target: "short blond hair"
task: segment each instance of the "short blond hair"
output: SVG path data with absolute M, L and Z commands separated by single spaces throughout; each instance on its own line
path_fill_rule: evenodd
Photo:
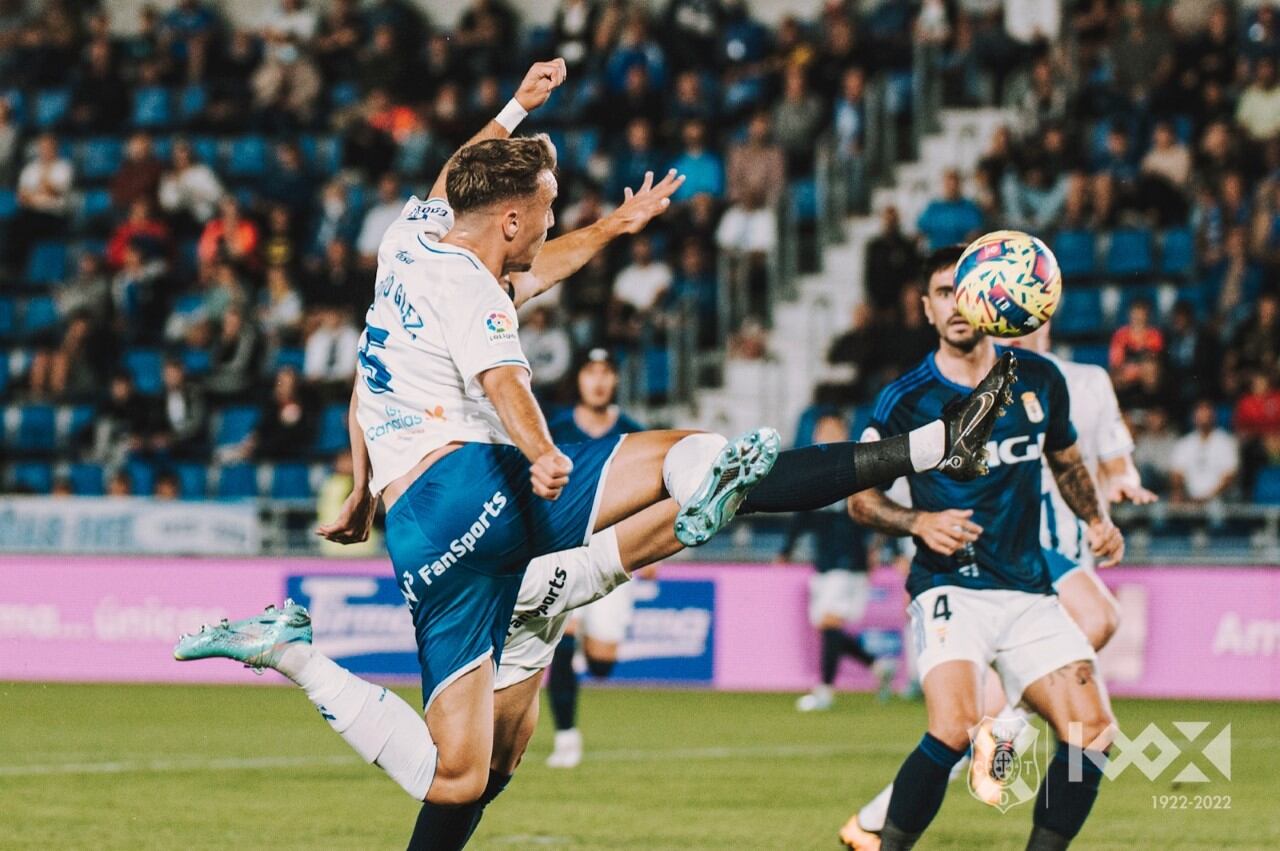
M 461 214 L 500 202 L 534 195 L 538 188 L 540 174 L 545 170 L 554 171 L 557 163 L 555 147 L 545 133 L 532 136 L 486 140 L 461 148 L 451 159 L 446 180 L 447 198 L 455 213 Z

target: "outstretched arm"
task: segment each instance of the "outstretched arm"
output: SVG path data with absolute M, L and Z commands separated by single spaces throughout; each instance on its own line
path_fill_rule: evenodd
M 1124 554 L 1124 542 L 1121 534 L 1101 506 L 1094 482 L 1083 462 L 1078 446 L 1073 444 L 1064 449 L 1047 452 L 1047 459 L 1062 497 L 1074 514 L 1089 525 L 1087 533 L 1092 552 L 1099 558 L 1099 567 L 1107 567 L 1118 563 Z
M 317 534 L 331 541 L 344 544 L 363 542 L 368 538 L 376 509 L 376 502 L 369 489 L 371 469 L 367 447 L 356 414 L 358 401 L 354 384 L 348 412 L 348 426 L 353 466 L 353 489 L 334 521 L 317 527 Z M 357 375 L 356 382 L 363 379 Z
M 512 100 L 497 117 L 491 120 L 463 145 L 463 147 L 490 139 L 508 138 L 523 117 L 546 102 L 552 90 L 564 82 L 567 73 L 564 59 L 559 58 L 549 61 L 535 63 L 526 74 Z M 446 163 L 432 186 L 428 197 L 447 198 L 446 189 L 447 174 L 453 157 Z
M 545 418 L 531 389 L 528 369 L 515 366 L 496 366 L 481 373 L 479 379 L 486 396 L 494 406 L 511 440 L 531 463 L 531 476 L 534 494 L 553 501 L 567 483 L 573 463 L 557 449 L 550 435 Z
M 509 277 L 515 293 L 514 301 L 517 307 L 574 274 L 602 249 L 619 236 L 638 233 L 654 218 L 669 208 L 671 195 L 679 189 L 685 178 L 672 169 L 655 186 L 652 172 L 647 172 L 643 184 L 634 193 L 629 187 L 625 191 L 624 202 L 609 215 L 590 225 L 571 232 L 546 243 L 527 272 L 512 270 Z

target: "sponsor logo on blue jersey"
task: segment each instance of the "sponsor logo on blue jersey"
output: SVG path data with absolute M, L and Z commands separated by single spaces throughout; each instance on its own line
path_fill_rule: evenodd
M 466 532 L 451 541 L 445 554 L 429 564 L 423 566 L 417 570 L 417 575 L 425 585 L 430 586 L 434 577 L 439 577 L 459 560 L 475 550 L 478 543 L 490 529 L 491 521 L 499 516 L 508 504 L 508 497 L 498 490 L 483 504 L 483 508 L 476 520 Z M 402 575 L 403 580 L 401 590 L 406 602 L 411 604 L 419 601 L 413 590 L 414 574 L 406 570 Z

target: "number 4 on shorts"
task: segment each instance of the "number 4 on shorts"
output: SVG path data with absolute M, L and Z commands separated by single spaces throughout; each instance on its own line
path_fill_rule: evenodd
M 941 594 L 935 600 L 932 615 L 933 619 L 951 620 L 952 614 L 949 605 L 947 594 Z

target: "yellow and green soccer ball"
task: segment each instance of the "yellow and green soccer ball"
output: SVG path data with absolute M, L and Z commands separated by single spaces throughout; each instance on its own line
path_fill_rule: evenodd
M 1005 338 L 1022 336 L 1038 329 L 1050 319 L 1061 301 L 1062 285 L 1061 274 L 1055 256 L 1041 240 L 1025 232 L 1006 230 L 986 234 L 970 244 L 958 262 L 955 275 L 956 306 L 961 315 L 977 329 L 991 335 Z

